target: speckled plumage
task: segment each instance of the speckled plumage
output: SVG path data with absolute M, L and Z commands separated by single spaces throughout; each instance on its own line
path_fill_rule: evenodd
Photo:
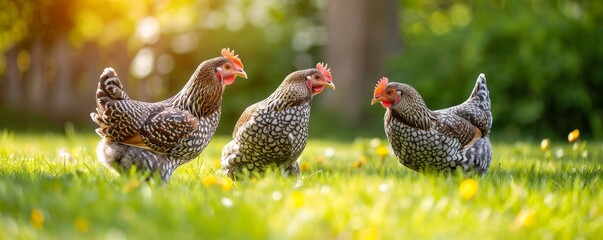
M 417 91 L 409 85 L 395 82 L 388 83 L 386 79 L 377 86 L 373 103 L 380 101 L 387 109 L 384 119 L 385 131 L 388 139 L 395 154 L 403 165 L 413 170 L 421 172 L 447 172 L 459 169 L 465 172 L 485 173 L 488 169 L 492 158 L 491 147 L 488 137 L 492 124 L 492 116 L 490 110 L 490 98 L 486 83 L 485 75 L 481 74 L 477 79 L 475 87 L 468 100 L 461 104 L 449 108 L 433 111 L 428 109 L 425 103 Z
M 222 168 L 226 174 L 234 178 L 237 173 L 250 172 L 263 172 L 270 166 L 276 166 L 286 175 L 299 175 L 299 168 L 296 161 L 301 154 L 306 145 L 308 133 L 308 127 L 311 105 L 313 96 L 322 91 L 322 85 L 334 88 L 329 70 L 321 71 L 317 64 L 317 69 L 309 69 L 291 73 L 276 90 L 275 92 L 265 99 L 248 107 L 241 116 L 235 127 L 232 141 L 223 147 L 221 162 Z
M 225 54 L 223 49 L 224 56 L 208 60 L 201 63 L 184 88 L 176 95 L 163 101 L 152 103 L 131 100 L 126 93 L 115 71 L 111 68 L 106 68 L 100 77 L 98 88 L 96 93 L 97 105 L 96 112 L 91 113 L 92 120 L 100 126 L 96 130 L 102 139 L 97 148 L 97 153 L 100 161 L 119 172 L 126 171 L 132 166 L 158 174 L 164 181 L 168 181 L 175 169 L 181 165 L 190 161 L 199 155 L 208 144 L 215 132 L 220 119 L 222 95 L 226 85 L 231 83 L 237 75 L 246 77 L 241 65 L 234 64 L 235 57 Z

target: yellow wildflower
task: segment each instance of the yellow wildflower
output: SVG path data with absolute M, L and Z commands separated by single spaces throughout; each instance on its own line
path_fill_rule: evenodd
M 579 129 L 576 129 L 574 130 L 568 134 L 568 140 L 570 143 L 575 141 L 579 138 L 580 134 L 580 133 Z
M 32 225 L 37 229 L 41 229 L 44 223 L 45 218 L 43 212 L 39 209 L 38 208 L 34 208 L 31 213 L 30 218 Z
M 295 191 L 291 193 L 289 197 L 289 201 L 290 205 L 294 208 L 300 208 L 304 206 L 305 204 L 305 197 L 303 193 L 299 191 Z
M 469 200 L 473 198 L 476 194 L 478 189 L 478 183 L 476 180 L 472 179 L 466 179 L 462 181 L 460 185 L 459 192 L 460 197 L 464 200 Z
M 550 140 L 548 139 L 543 139 L 541 142 L 540 147 L 543 152 L 546 152 L 549 148 L 550 144 Z
M 377 148 L 376 151 L 377 156 L 382 157 L 380 158 L 384 158 L 389 155 L 389 151 L 387 147 L 383 146 L 381 146 Z
M 128 193 L 133 190 L 138 188 L 139 186 L 140 188 L 140 181 L 137 179 L 133 179 L 129 181 L 123 186 L 123 191 L 126 193 Z
M 323 165 L 325 162 L 325 157 L 322 155 L 321 155 L 317 157 L 316 163 L 319 165 Z
M 365 155 L 360 155 L 358 159 L 358 162 L 361 164 L 365 164 L 367 161 L 367 159 Z
M 302 171 L 308 171 L 310 169 L 310 165 L 306 162 L 302 163 L 301 162 L 300 169 Z
M 213 175 L 208 175 L 202 182 L 204 186 L 209 187 L 216 186 L 214 185 L 219 185 L 219 182 L 217 178 Z
M 225 178 L 222 182 L 221 187 L 223 191 L 227 191 L 231 189 L 232 189 L 233 185 L 234 185 L 233 181 L 229 178 Z
M 221 162 L 219 161 L 214 161 L 213 163 L 213 167 L 216 169 L 221 169 Z
M 74 224 L 76 230 L 83 233 L 87 233 L 89 230 L 90 225 L 87 219 L 79 217 L 75 219 Z
M 359 161 L 355 161 L 353 164 L 353 168 L 357 168 L 355 169 L 362 167 L 363 165 L 363 163 Z
M 381 233 L 378 228 L 372 227 L 366 227 L 357 231 L 356 235 L 354 239 L 372 240 L 381 239 L 382 239 L 382 237 Z
M 513 224 L 513 227 L 517 229 L 517 228 L 526 227 L 533 227 L 536 221 L 535 212 L 531 210 L 527 209 L 529 210 L 523 210 L 517 215 Z

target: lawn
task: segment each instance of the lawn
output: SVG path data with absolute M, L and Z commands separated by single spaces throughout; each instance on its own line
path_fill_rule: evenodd
M 552 142 L 546 152 L 541 150 L 540 142 L 494 143 L 494 158 L 489 172 L 482 177 L 444 176 L 424 176 L 404 168 L 384 147 L 388 143 L 382 139 L 358 139 L 348 142 L 341 142 L 311 139 L 302 157 L 302 175 L 297 179 L 280 177 L 273 173 L 232 183 L 218 172 L 221 148 L 229 139 L 217 136 L 197 159 L 178 169 L 167 186 L 155 181 L 144 181 L 137 175 L 115 176 L 96 161 L 95 152 L 98 136 L 67 131 L 67 135 L 49 134 L 28 135 L 4 131 L 0 137 L 0 239 L 281 239 L 412 239 L 423 238 L 452 239 L 596 239 L 603 236 L 603 200 L 602 183 L 603 143 L 580 140 L 575 145 L 567 142 Z

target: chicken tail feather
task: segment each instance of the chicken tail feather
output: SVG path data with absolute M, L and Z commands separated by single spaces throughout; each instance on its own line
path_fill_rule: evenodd
M 491 104 L 489 92 L 486 82 L 486 79 L 485 74 L 481 73 L 478 77 L 474 88 L 468 100 L 469 101 L 475 101 L 479 107 L 480 108 L 485 111 L 489 112 L 491 109 Z
M 117 74 L 111 67 L 105 68 L 103 72 L 100 77 L 98 87 L 96 94 L 97 104 L 97 108 L 104 109 L 107 103 L 112 100 L 128 100 L 130 99 L 124 90 L 123 86 Z

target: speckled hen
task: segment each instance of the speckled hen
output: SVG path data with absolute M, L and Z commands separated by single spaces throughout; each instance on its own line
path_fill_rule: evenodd
M 381 78 L 375 89 L 372 104 L 379 102 L 387 109 L 384 117 L 385 133 L 390 144 L 401 164 L 413 170 L 421 172 L 451 172 L 459 169 L 465 172 L 476 172 L 480 174 L 484 173 L 488 170 L 492 156 L 491 145 L 488 138 L 492 124 L 491 105 L 485 75 L 480 73 L 473 90 L 468 100 L 456 106 L 435 111 L 429 109 L 420 95 L 414 88 L 407 84 L 394 82 L 388 82 L 388 78 Z
M 96 130 L 102 139 L 97 148 L 97 154 L 101 162 L 119 172 L 126 171 L 133 166 L 160 176 L 162 180 L 167 182 L 176 168 L 198 156 L 208 144 L 215 132 L 220 120 L 222 96 L 226 85 L 232 84 L 237 76 L 247 78 L 241 60 L 228 49 L 222 49 L 222 56 L 204 61 L 198 67 L 181 91 L 174 96 L 163 101 L 152 103 L 131 100 L 124 90 L 123 86 L 116 73 L 112 68 L 106 68 L 100 77 L 96 97 L 96 112 L 91 113 L 92 120 L 100 126 Z
M 323 91 L 324 87 L 335 89 L 330 71 L 326 65 L 319 63 L 315 68 L 298 71 L 289 74 L 278 88 L 267 98 L 250 106 L 243 112 L 234 129 L 232 141 L 225 145 L 222 152 L 221 165 L 225 173 L 234 178 L 238 173 L 263 172 L 270 166 L 278 167 L 284 175 L 299 175 L 299 167 L 296 161 L 305 147 L 307 141 L 310 112 L 313 97 Z

